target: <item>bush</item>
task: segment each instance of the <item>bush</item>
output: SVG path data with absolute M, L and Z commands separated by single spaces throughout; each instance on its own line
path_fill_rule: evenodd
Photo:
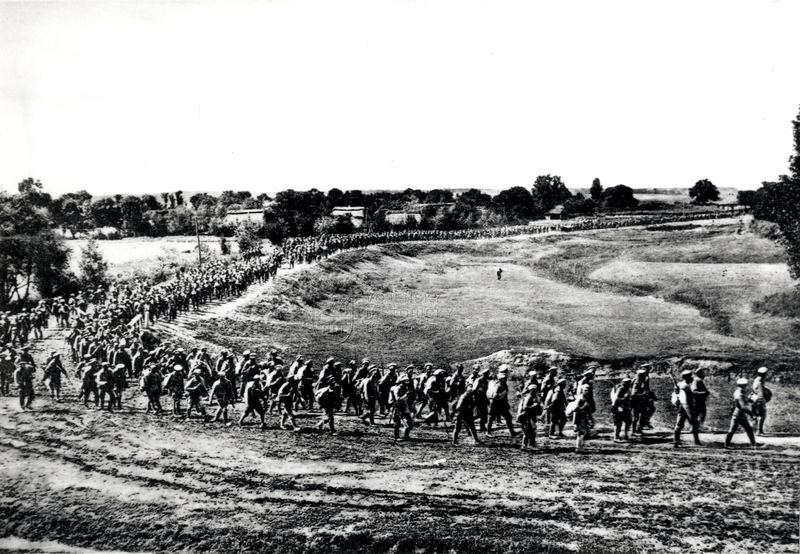
M 765 297 L 752 303 L 753 311 L 778 317 L 795 318 L 800 318 L 800 291 L 794 290 L 772 294 Z

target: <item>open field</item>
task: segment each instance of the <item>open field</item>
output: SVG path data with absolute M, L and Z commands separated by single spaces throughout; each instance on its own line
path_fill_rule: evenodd
M 148 275 L 154 272 L 168 272 L 172 269 L 197 263 L 197 239 L 193 236 L 168 236 L 156 238 L 143 237 L 114 240 L 97 240 L 96 244 L 109 266 L 109 274 L 117 276 Z M 204 257 L 220 256 L 220 237 L 208 236 L 200 236 Z M 88 240 L 74 239 L 66 242 L 72 252 L 70 268 L 77 273 L 81 252 Z M 238 249 L 235 238 L 227 238 L 231 253 L 237 253 Z
M 730 359 L 752 364 L 771 358 L 796 360 L 800 347 L 796 320 L 751 313 L 749 302 L 769 293 L 792 288 L 779 246 L 748 233 L 737 235 L 734 227 L 718 226 L 675 231 L 618 230 L 595 233 L 442 244 L 416 243 L 392 245 L 345 253 L 308 270 L 281 278 L 259 299 L 229 317 L 204 319 L 193 328 L 198 337 L 219 345 L 263 351 L 274 346 L 291 355 L 302 352 L 318 359 L 330 353 L 348 358 L 370 357 L 379 362 L 447 363 L 481 357 L 502 349 L 547 348 L 602 359 L 665 356 L 694 356 Z M 498 266 L 504 269 L 502 281 L 495 278 Z
M 712 394 L 702 448 L 671 448 L 670 430 L 676 410 L 667 402 L 672 385 L 668 376 L 655 374 L 650 381 L 658 399 L 653 431 L 625 445 L 612 442 L 608 397 L 611 381 L 600 379 L 595 386 L 597 432 L 586 454 L 574 454 L 571 424 L 564 440 L 547 440 L 540 424 L 537 450 L 522 453 L 502 430 L 481 446 L 452 446 L 443 430 L 418 425 L 410 442 L 393 443 L 386 417 L 370 428 L 352 416 L 337 416 L 338 435 L 328 436 L 313 429 L 319 414 L 300 413 L 301 433 L 277 429 L 278 416 L 270 416 L 267 430 L 144 414 L 145 400 L 132 388 L 124 410 L 109 415 L 75 402 L 75 382 L 69 383 L 64 403 L 38 397 L 31 412 L 18 412 L 13 398 L 0 398 L 0 550 L 54 551 L 275 552 L 796 552 L 800 538 L 800 439 L 797 426 L 800 392 L 797 383 L 797 320 L 752 314 L 750 304 L 765 295 L 791 289 L 781 249 L 732 225 L 666 231 L 637 229 L 453 243 L 407 243 L 342 253 L 315 266 L 286 271 L 234 303 L 207 307 L 170 327 L 181 344 L 255 349 L 261 355 L 275 345 L 287 359 L 300 352 L 312 357 L 371 358 L 377 364 L 472 361 L 495 368 L 501 359 L 512 362 L 512 390 L 522 378 L 538 348 L 554 349 L 566 375 L 590 358 L 601 360 L 600 376 L 627 374 L 636 359 L 713 358 L 718 370 L 706 380 Z M 720 447 L 731 409 L 732 380 L 764 362 L 781 364 L 762 447 L 753 451 L 741 433 L 732 452 Z M 33 352 L 39 361 L 48 350 L 66 351 L 60 332 L 51 329 Z M 231 417 L 238 418 L 244 408 L 237 403 Z M 504 268 L 502 281 L 494 276 L 498 265 Z

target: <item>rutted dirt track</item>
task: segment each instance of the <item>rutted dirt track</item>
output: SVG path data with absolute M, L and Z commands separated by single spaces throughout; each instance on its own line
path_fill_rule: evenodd
M 312 431 L 297 433 L 277 429 L 274 415 L 267 431 L 143 414 L 143 399 L 133 394 L 122 412 L 108 414 L 76 404 L 74 385 L 68 383 L 67 400 L 59 403 L 40 397 L 35 411 L 20 413 L 13 398 L 0 398 L 0 461 L 4 470 L 0 488 L 1 535 L 35 542 L 0 541 L 0 549 L 27 545 L 35 551 L 56 540 L 57 545 L 121 551 L 394 551 L 588 551 L 722 550 L 760 552 L 796 552 L 800 449 L 796 441 L 772 440 L 768 450 L 671 449 L 666 433 L 655 433 L 645 444 L 617 445 L 609 441 L 609 428 L 602 426 L 590 454 L 575 455 L 570 442 L 541 440 L 541 449 L 531 454 L 518 451 L 501 431 L 483 447 L 450 445 L 442 429 L 417 429 L 414 442 L 393 444 L 389 427 L 365 427 L 350 417 L 340 418 L 341 433 L 335 438 Z M 55 334 L 37 349 L 63 348 Z M 310 428 L 319 416 L 306 413 L 300 420 Z

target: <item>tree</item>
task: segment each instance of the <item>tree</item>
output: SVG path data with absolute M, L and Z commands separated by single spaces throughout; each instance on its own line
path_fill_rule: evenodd
M 181 206 L 184 204 L 183 191 L 178 191 L 174 192 L 175 204 L 177 206 Z
M 755 206 L 757 196 L 756 191 L 748 190 L 737 191 L 737 203 L 741 205 L 748 206 Z
M 348 214 L 334 217 L 330 216 L 324 216 L 317 219 L 314 223 L 314 229 L 317 234 L 345 234 L 352 233 L 355 228 L 353 224 L 351 216 Z
M 457 204 L 459 203 L 471 206 L 478 206 L 485 207 L 490 205 L 491 201 L 491 196 L 475 188 L 471 188 L 460 195 L 456 199 Z
M 160 195 L 162 199 L 162 204 L 165 209 L 169 209 L 169 193 L 163 192 Z
M 108 284 L 107 272 L 108 266 L 97 246 L 95 239 L 89 239 L 82 251 L 79 263 L 79 267 L 81 275 L 81 282 L 83 286 L 91 289 L 102 288 Z
M 497 213 L 502 215 L 504 220 L 512 222 L 520 222 L 528 220 L 532 218 L 534 211 L 533 197 L 529 191 L 524 187 L 516 186 L 501 192 L 492 199 L 492 207 Z
M 708 179 L 702 179 L 697 181 L 694 186 L 690 188 L 689 195 L 693 204 L 701 205 L 705 205 L 712 201 L 717 201 L 720 197 L 717 187 Z
M 564 202 L 564 210 L 563 215 L 567 216 L 580 215 L 586 215 L 594 213 L 596 206 L 596 202 L 591 199 L 587 199 L 581 194 L 579 193 Z
M 62 238 L 51 231 L 48 208 L 50 204 L 49 195 L 43 193 L 41 183 L 32 179 L 26 179 L 18 185 L 18 193 L 13 195 L 0 194 L 0 310 L 6 310 L 12 302 L 26 303 L 34 285 L 43 294 L 50 294 L 69 281 L 67 266 L 69 251 Z
M 96 227 L 113 227 L 122 228 L 122 211 L 112 197 L 101 199 L 91 204 L 90 211 L 93 222 Z
M 594 178 L 589 192 L 590 192 L 591 199 L 597 202 L 601 201 L 603 192 L 603 188 L 599 178 Z
M 630 210 L 635 209 L 638 205 L 638 201 L 635 197 L 631 188 L 624 185 L 619 185 L 607 189 L 603 192 L 602 199 L 603 208 L 610 211 L 621 210 Z
M 216 205 L 217 199 L 211 195 L 204 193 L 198 193 L 189 197 L 189 202 L 194 209 L 196 210 L 203 206 L 208 206 L 212 207 Z
M 559 175 L 552 176 L 548 174 L 536 178 L 532 191 L 533 201 L 536 211 L 540 214 L 545 213 L 557 205 L 562 204 L 573 195 L 570 192 L 562 181 Z
M 127 233 L 136 235 L 145 232 L 147 226 L 144 220 L 144 206 L 140 198 L 136 196 L 125 196 L 120 203 L 120 208 L 122 219 L 122 227 Z
M 260 239 L 259 235 L 260 225 L 252 221 L 244 221 L 236 228 L 235 235 L 240 255 L 241 255 L 256 249 L 260 246 Z
M 159 204 L 155 196 L 149 194 L 141 195 L 141 200 L 143 207 L 145 211 L 162 209 L 160 208 L 163 207 Z

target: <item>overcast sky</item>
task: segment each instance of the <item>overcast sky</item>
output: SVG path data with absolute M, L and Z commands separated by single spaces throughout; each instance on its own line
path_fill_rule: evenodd
M 234 189 L 272 192 L 283 189 L 476 187 L 493 189 L 531 185 L 538 174 L 559 173 L 570 187 L 588 187 L 595 176 L 607 185 L 686 187 L 705 177 L 722 186 L 751 188 L 786 171 L 792 147 L 790 123 L 800 107 L 799 1 L 504 1 L 346 1 L 255 2 L 0 3 L 0 184 L 9 190 L 28 175 L 40 179 L 53 195 L 84 188 L 95 194 Z

